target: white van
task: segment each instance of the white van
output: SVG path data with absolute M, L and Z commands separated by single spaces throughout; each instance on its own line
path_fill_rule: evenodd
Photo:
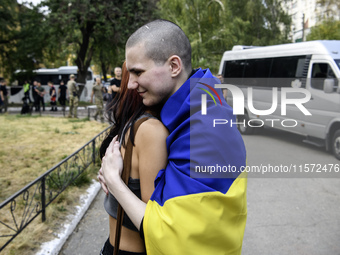
M 340 41 L 311 41 L 306 42 L 260 47 L 236 46 L 230 51 L 225 52 L 220 63 L 219 72 L 224 78 L 223 84 L 233 85 L 244 94 L 244 108 L 241 115 L 237 115 L 237 124 L 241 134 L 251 134 L 257 127 L 268 126 L 299 134 L 306 137 L 305 141 L 320 146 L 325 146 L 327 150 L 331 150 L 336 158 L 340 159 Z M 235 91 L 229 89 L 226 100 L 232 107 L 235 102 Z M 288 104 L 282 100 L 286 99 L 291 102 L 295 100 L 302 102 L 300 106 L 292 103 Z M 302 92 L 290 93 L 298 90 Z M 287 111 L 282 111 L 283 107 Z M 260 114 L 266 112 L 270 114 Z

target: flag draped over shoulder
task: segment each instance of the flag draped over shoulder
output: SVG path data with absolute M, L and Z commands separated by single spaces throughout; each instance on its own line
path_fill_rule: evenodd
M 243 141 L 235 125 L 230 125 L 236 121 L 231 108 L 224 100 L 220 89 L 214 89 L 214 84 L 219 82 L 212 75 L 209 70 L 198 69 L 166 102 L 161 113 L 162 122 L 169 129 L 169 135 L 167 139 L 168 161 L 167 167 L 159 172 L 155 182 L 155 190 L 146 208 L 143 225 L 147 254 L 169 254 L 184 255 L 193 254 L 241 254 L 242 242 L 245 228 L 247 212 L 246 203 L 246 192 L 247 180 L 240 171 L 246 164 L 246 153 Z M 201 110 L 202 94 L 208 94 L 206 102 L 207 114 L 202 116 Z M 215 119 L 224 120 L 222 124 L 214 125 Z

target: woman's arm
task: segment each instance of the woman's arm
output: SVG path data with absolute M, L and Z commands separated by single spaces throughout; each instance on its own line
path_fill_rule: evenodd
M 136 135 L 135 141 L 138 160 L 138 164 L 141 186 L 141 190 L 142 200 L 139 199 L 125 184 L 121 178 L 121 174 L 123 167 L 123 160 L 119 148 L 119 144 L 116 140 L 116 136 L 110 144 L 103 159 L 101 171 L 103 174 L 103 178 L 99 175 L 98 177 L 102 184 L 103 189 L 107 188 L 122 206 L 138 230 L 144 215 L 147 201 L 150 199 L 154 189 L 154 181 L 158 171 L 164 168 L 167 162 L 166 139 L 168 133 L 165 127 L 157 120 L 150 119 L 141 125 Z

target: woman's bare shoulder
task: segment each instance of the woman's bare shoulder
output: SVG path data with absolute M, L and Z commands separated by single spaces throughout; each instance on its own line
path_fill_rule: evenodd
M 136 134 L 136 141 L 137 143 L 140 139 L 141 141 L 142 142 L 149 141 L 153 140 L 158 139 L 164 140 L 169 134 L 168 130 L 166 128 L 160 120 L 153 118 L 149 118 L 149 119 L 143 122 L 140 126 Z

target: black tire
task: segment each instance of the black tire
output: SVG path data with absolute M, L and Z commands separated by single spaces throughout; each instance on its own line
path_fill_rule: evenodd
M 340 160 L 340 130 L 337 130 L 334 134 L 332 138 L 332 151 L 334 156 L 339 160 Z
M 243 115 L 237 116 L 237 127 L 240 133 L 244 135 L 249 135 L 253 133 L 254 133 L 255 128 L 248 125 L 249 117 L 247 113 L 246 113 Z M 241 123 L 242 122 L 241 126 L 239 123 Z M 242 124 L 244 123 L 245 125 Z

